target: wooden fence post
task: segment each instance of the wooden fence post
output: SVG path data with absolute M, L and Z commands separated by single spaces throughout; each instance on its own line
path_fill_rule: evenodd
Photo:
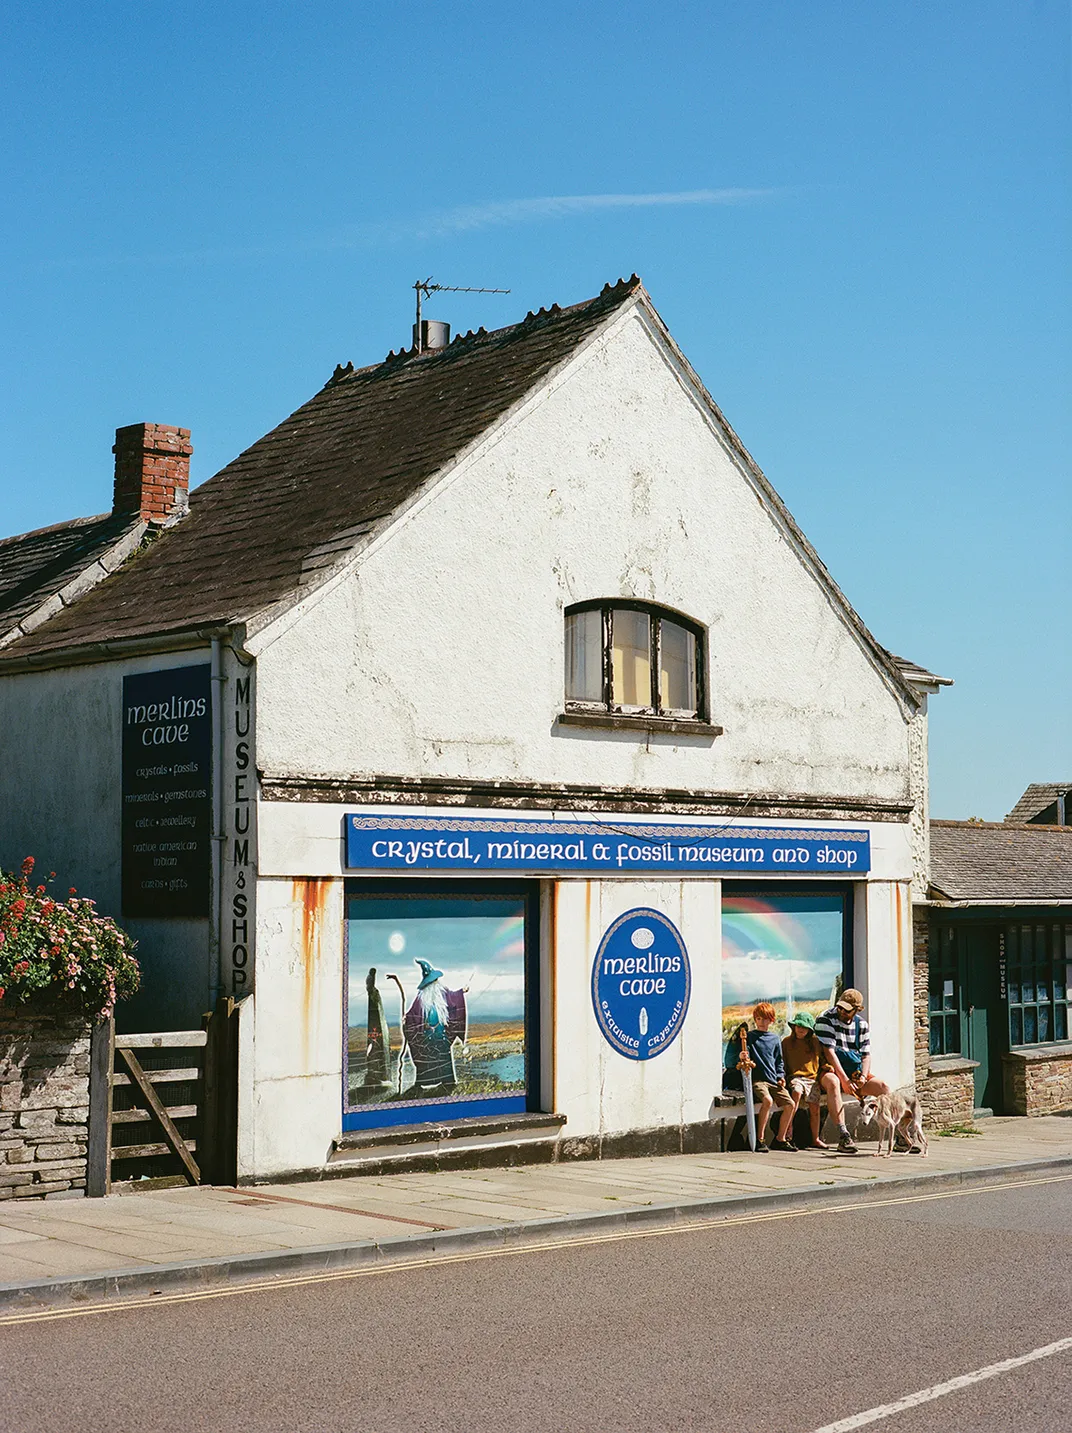
M 113 1094 L 112 1079 L 114 1060 L 114 1018 L 97 1021 L 91 1029 L 90 1056 L 86 1196 L 91 1197 L 103 1197 L 111 1191 L 111 1142 Z
M 212 1013 L 204 1018 L 203 1024 L 207 1032 L 204 1071 L 204 1111 L 201 1128 L 204 1144 L 203 1179 L 212 1184 L 235 1185 L 237 1177 L 238 1011 L 233 997 L 221 997 Z

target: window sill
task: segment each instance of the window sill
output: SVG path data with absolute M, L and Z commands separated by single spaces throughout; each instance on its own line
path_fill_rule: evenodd
M 930 1058 L 928 1066 L 928 1075 L 933 1076 L 971 1072 L 978 1068 L 979 1063 L 960 1054 L 952 1054 L 944 1056 L 934 1056 Z
M 723 727 L 694 719 L 661 717 L 653 715 L 629 715 L 595 712 L 565 711 L 558 716 L 558 723 L 565 726 L 697 736 L 713 738 L 723 734 Z
M 1072 1058 L 1072 1041 L 1066 1041 L 1024 1046 L 1014 1046 L 1005 1054 L 1004 1059 L 1019 1060 L 1027 1062 Z

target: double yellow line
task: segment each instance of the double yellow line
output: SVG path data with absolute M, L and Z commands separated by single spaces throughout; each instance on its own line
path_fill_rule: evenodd
M 232 1297 L 396 1273 L 425 1268 L 555 1251 L 564 1249 L 725 1229 L 753 1224 L 871 1210 L 955 1198 L 1004 1192 L 1008 1190 L 1071 1181 L 1072 1173 L 944 1191 L 793 1210 L 667 1224 L 652 1229 L 628 1229 L 534 1241 L 509 1247 L 392 1261 L 351 1269 L 236 1282 L 225 1287 L 110 1299 L 63 1309 L 30 1311 L 0 1316 L 0 1326 L 13 1326 Z

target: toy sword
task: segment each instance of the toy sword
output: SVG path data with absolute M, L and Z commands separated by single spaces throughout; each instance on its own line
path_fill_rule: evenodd
M 736 1068 L 742 1073 L 742 1082 L 745 1099 L 747 1133 L 750 1149 L 754 1152 L 757 1145 L 756 1121 L 752 1074 L 754 1064 L 749 1057 L 747 1041 L 748 1027 L 746 1023 L 740 1026 L 737 1033 L 741 1046 L 741 1055 Z

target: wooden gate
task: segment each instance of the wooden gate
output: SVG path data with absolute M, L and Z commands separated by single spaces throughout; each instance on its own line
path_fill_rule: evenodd
M 90 1102 L 87 1195 L 100 1197 L 118 1186 L 146 1189 L 178 1184 L 235 1183 L 237 1171 L 237 1010 L 234 1000 L 225 997 L 203 1021 L 201 1030 L 116 1035 L 113 1021 L 102 1022 L 95 1029 L 91 1049 Z

